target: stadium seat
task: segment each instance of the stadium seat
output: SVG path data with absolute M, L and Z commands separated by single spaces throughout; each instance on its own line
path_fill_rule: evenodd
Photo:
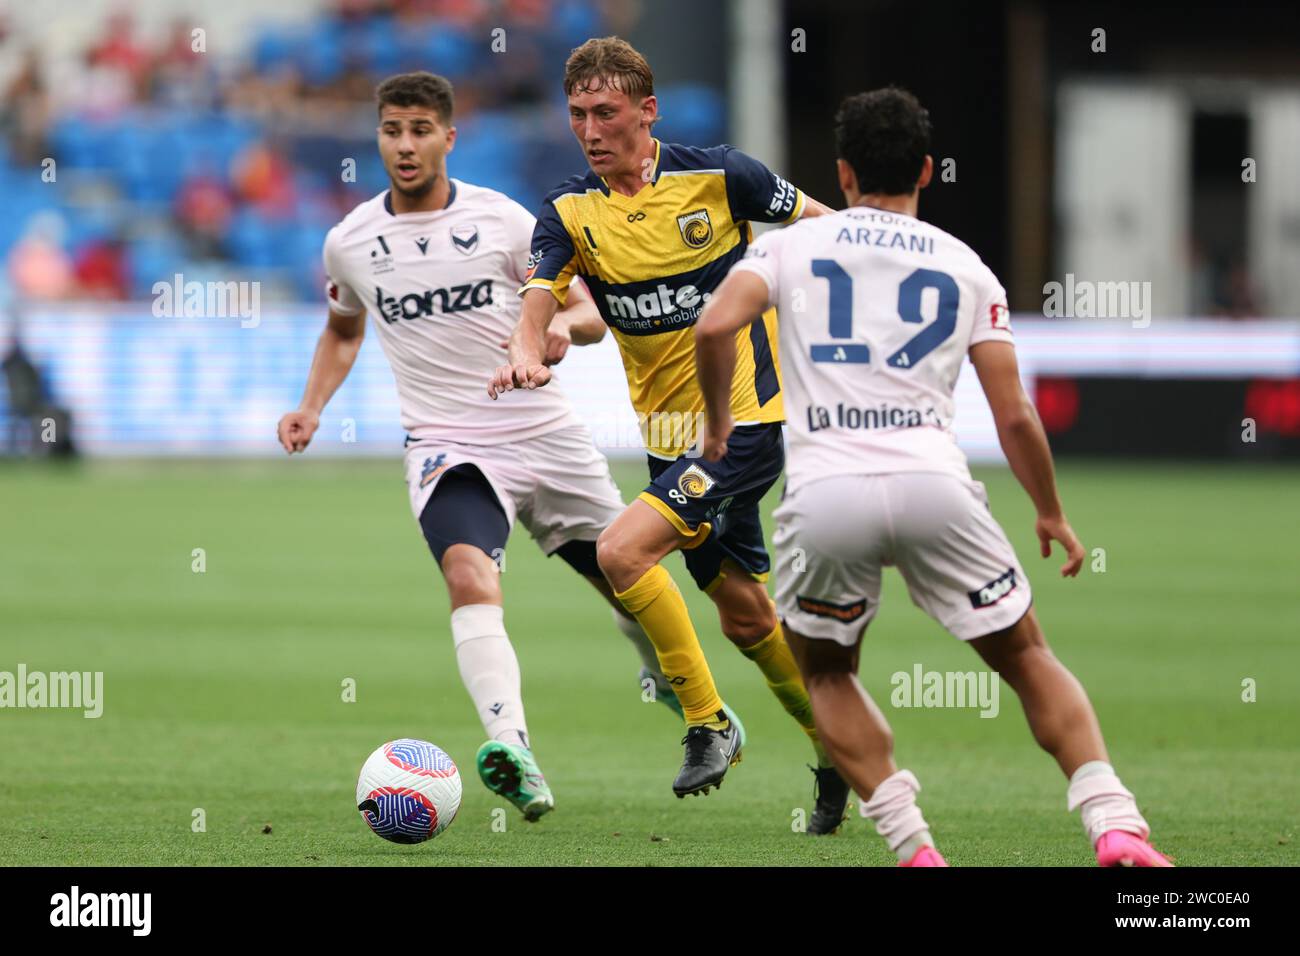
M 724 98 L 720 92 L 709 86 L 688 84 L 663 87 L 659 92 L 660 110 L 664 118 L 655 131 L 661 138 L 688 145 L 713 146 L 726 140 L 726 111 Z

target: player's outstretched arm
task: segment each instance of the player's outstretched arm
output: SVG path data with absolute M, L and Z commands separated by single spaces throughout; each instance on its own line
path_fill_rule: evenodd
M 547 331 L 545 353 L 545 365 L 552 366 L 562 360 L 570 345 L 584 346 L 597 343 L 605 337 L 607 327 L 583 282 L 575 277 L 569 285 L 565 306 L 559 310 Z
M 499 366 L 488 385 L 488 395 L 495 400 L 499 394 L 518 388 L 532 389 L 543 386 L 551 379 L 551 371 L 545 364 L 547 332 L 559 309 L 559 303 L 551 291 L 543 288 L 531 288 L 524 291 L 520 319 L 508 343 L 508 364 Z
M 973 345 L 969 353 L 994 417 L 1001 446 L 1016 477 L 1029 495 L 1037 510 L 1036 532 L 1043 557 L 1050 557 L 1052 540 L 1060 541 L 1067 553 L 1067 560 L 1060 570 L 1063 576 L 1078 575 L 1086 552 L 1066 518 L 1057 492 L 1053 462 L 1047 438 L 1035 408 L 1024 390 L 1020 380 L 1014 347 L 1008 342 L 986 341 Z
M 326 327 L 318 342 L 300 406 L 297 410 L 284 415 L 279 422 L 277 432 L 282 445 L 289 454 L 304 451 L 318 428 L 320 413 L 349 373 L 354 364 L 363 340 L 365 327 L 365 311 L 352 315 L 344 315 L 331 310 Z
M 799 218 L 802 219 L 831 214 L 836 211 L 832 208 L 814 199 L 805 192 L 804 197 L 805 203 L 804 208 Z
M 695 338 L 697 375 L 706 406 L 706 426 L 702 442 L 702 454 L 707 460 L 716 461 L 726 454 L 726 442 L 734 426 L 731 412 L 730 397 L 736 359 L 736 333 L 761 317 L 768 304 L 769 292 L 766 282 L 751 271 L 732 271 L 712 294 L 695 326 Z

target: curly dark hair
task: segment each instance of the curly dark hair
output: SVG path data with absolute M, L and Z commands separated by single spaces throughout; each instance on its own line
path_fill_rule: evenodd
M 911 92 L 893 86 L 845 97 L 835 117 L 835 133 L 837 156 L 849 164 L 857 175 L 859 193 L 866 194 L 906 195 L 915 189 L 930 147 L 931 127 L 928 113 Z
M 443 126 L 450 126 L 454 109 L 454 98 L 452 84 L 445 78 L 426 71 L 417 71 L 392 76 L 383 81 L 375 90 L 377 104 L 380 114 L 385 104 L 400 107 L 423 107 L 435 110 Z

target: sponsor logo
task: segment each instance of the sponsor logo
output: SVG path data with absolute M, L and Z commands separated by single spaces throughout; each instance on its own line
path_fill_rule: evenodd
M 660 326 L 666 321 L 674 327 L 697 320 L 700 309 L 709 297 L 709 293 L 702 293 L 694 284 L 687 284 L 675 289 L 661 282 L 655 290 L 634 296 L 609 293 L 605 294 L 606 312 L 611 319 L 641 320 L 640 327 Z
M 414 240 L 422 255 L 427 254 L 427 248 L 430 240 L 426 237 L 421 237 Z
M 531 251 L 525 264 L 524 281 L 526 283 L 532 279 L 543 258 L 543 252 L 539 251 Z
M 646 212 L 639 210 L 635 212 L 627 214 L 627 221 L 630 223 L 642 221 L 646 218 Z
M 861 599 L 844 605 L 800 595 L 797 599 L 797 604 L 800 610 L 815 616 L 830 618 L 844 623 L 848 623 L 856 620 L 864 615 L 867 608 L 867 599 Z
M 393 324 L 402 319 L 410 320 L 435 315 L 435 304 L 439 313 L 446 315 L 474 309 L 483 309 L 493 303 L 492 290 L 493 280 L 485 279 L 477 282 L 397 296 L 388 294 L 380 285 L 376 287 L 375 308 L 386 323 Z
M 997 578 L 977 590 L 967 593 L 973 609 L 983 609 L 994 605 L 1016 588 L 1016 582 L 1015 569 L 1011 568 Z
M 1005 304 L 995 303 L 990 306 L 990 319 L 992 328 L 1002 330 L 1010 331 L 1011 327 L 1008 307 Z
M 419 487 L 422 488 L 426 487 L 447 467 L 445 461 L 446 457 L 446 453 L 440 453 L 436 459 L 426 458 L 422 465 L 421 476 Z
M 838 403 L 833 409 L 818 405 L 805 406 L 808 431 L 813 432 L 832 427 L 854 429 L 899 429 L 926 426 L 945 428 L 943 419 L 932 405 L 924 410 L 885 405 L 861 408 Z
M 702 208 L 677 217 L 677 224 L 683 240 L 686 245 L 693 249 L 700 249 L 708 245 L 713 237 L 713 230 L 707 209 Z
M 393 271 L 395 267 L 394 260 L 390 249 L 382 235 L 377 235 L 376 240 L 380 248 L 371 250 L 370 253 L 372 274 L 382 274 Z
M 477 247 L 479 240 L 479 231 L 477 226 L 472 224 L 452 227 L 450 233 L 453 245 L 458 251 L 467 256 L 472 254 Z
M 793 211 L 797 193 L 794 187 L 788 182 L 779 176 L 774 176 L 774 191 L 767 210 L 772 217 L 779 215 L 783 218 L 788 218 Z
M 703 496 L 716 484 L 716 480 L 710 476 L 697 464 L 692 464 L 678 477 L 677 488 L 688 497 L 698 498 Z

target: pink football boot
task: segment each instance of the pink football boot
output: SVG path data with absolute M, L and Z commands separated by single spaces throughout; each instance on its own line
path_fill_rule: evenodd
M 1150 844 L 1134 834 L 1119 830 L 1111 830 L 1102 834 L 1095 847 L 1098 863 L 1102 867 L 1174 867 L 1173 863 L 1153 848 Z
M 900 861 L 897 866 L 904 867 L 948 867 L 947 862 L 933 846 L 925 845 L 908 861 Z

